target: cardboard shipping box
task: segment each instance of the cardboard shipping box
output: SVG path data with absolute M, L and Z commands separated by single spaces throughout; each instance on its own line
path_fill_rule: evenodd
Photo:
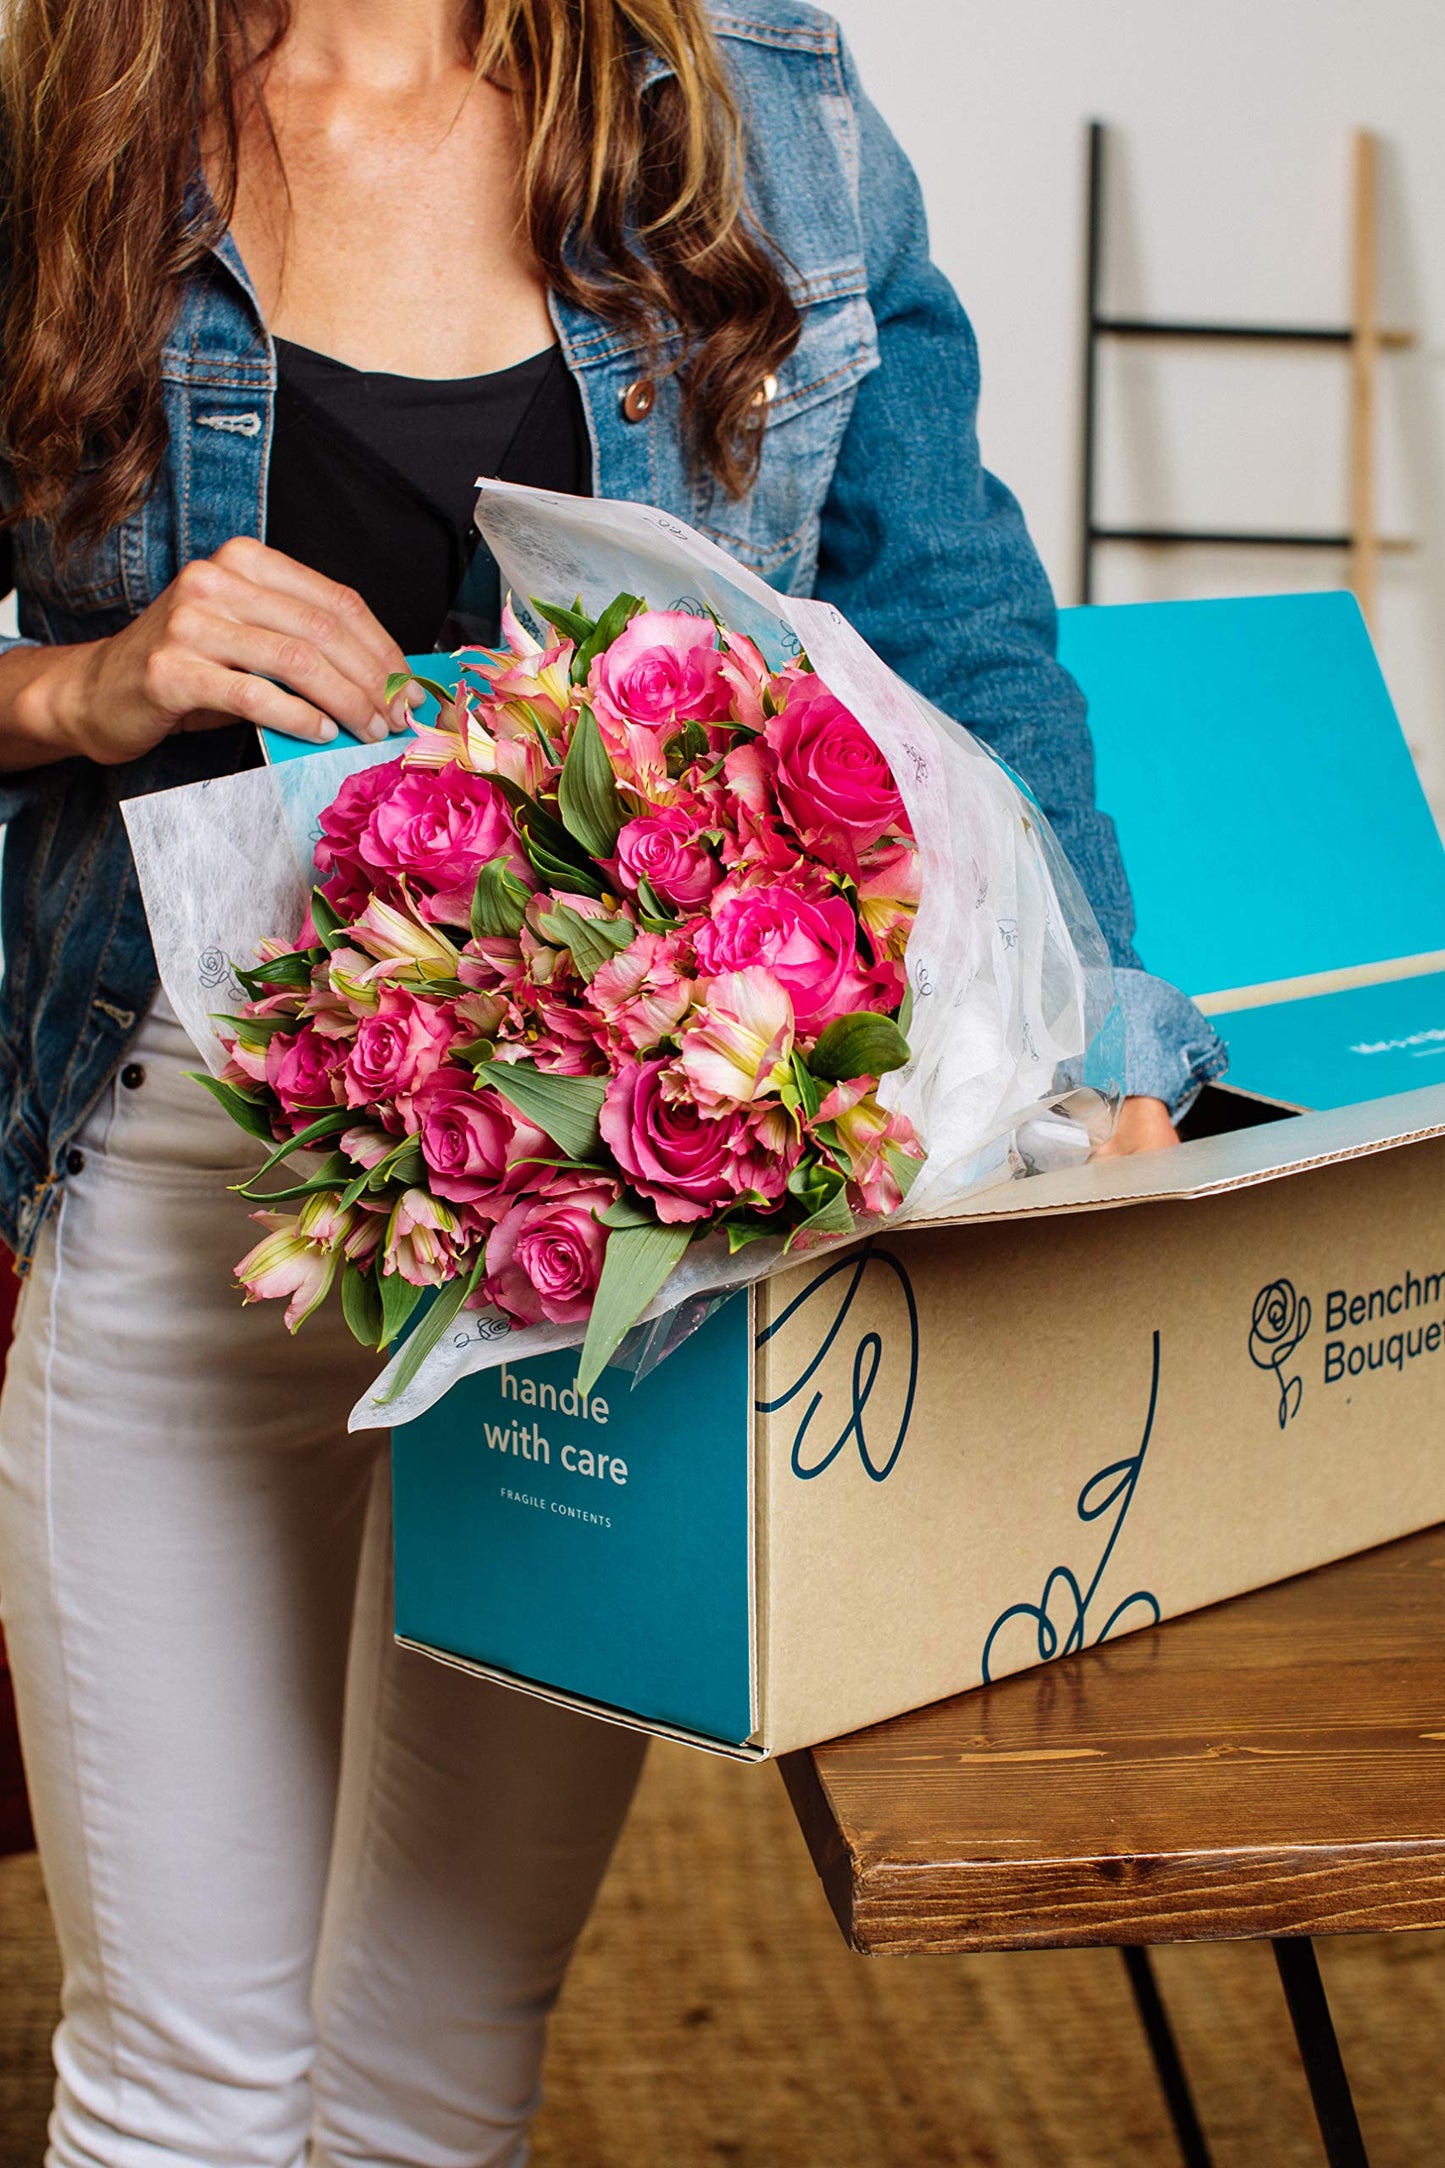
M 1309 597 L 1068 612 L 1063 652 L 1091 695 L 1102 785 L 1135 879 L 1143 954 L 1202 998 L 1237 1051 L 1231 1091 L 1208 1094 L 1198 1137 L 1175 1153 L 1099 1163 L 981 1195 L 959 1217 L 803 1263 L 730 1303 L 642 1380 L 614 1368 L 588 1402 L 575 1394 L 575 1354 L 480 1373 L 394 1437 L 397 1632 L 407 1644 L 517 1686 L 747 1759 L 787 1751 L 1445 1519 L 1445 1084 L 1428 1081 L 1445 1051 L 1445 857 L 1352 600 Z

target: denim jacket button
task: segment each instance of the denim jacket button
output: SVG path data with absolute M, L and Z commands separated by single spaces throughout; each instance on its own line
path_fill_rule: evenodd
M 657 389 L 655 381 L 650 378 L 641 378 L 628 385 L 621 395 L 621 408 L 624 419 L 630 423 L 637 423 L 646 419 L 652 412 L 656 403 Z

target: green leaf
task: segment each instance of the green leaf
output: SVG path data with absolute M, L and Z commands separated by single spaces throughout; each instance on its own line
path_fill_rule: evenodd
M 605 1082 L 599 1079 L 568 1077 L 540 1071 L 532 1064 L 494 1062 L 478 1068 L 478 1081 L 491 1085 L 527 1119 L 543 1130 L 569 1159 L 595 1161 L 600 1151 L 598 1119 L 605 1095 Z
M 921 1170 L 922 1162 L 893 1143 L 885 1143 L 884 1154 L 890 1169 L 905 1200 L 913 1184 Z
M 382 1315 L 377 1345 L 390 1346 L 398 1340 L 421 1298 L 424 1291 L 396 1274 L 382 1274 L 379 1280 L 379 1293 Z
M 321 944 L 329 953 L 344 942 L 349 930 L 321 889 L 313 888 L 311 900 L 312 921 Z
M 496 1052 L 496 1040 L 489 1037 L 478 1037 L 450 1049 L 451 1058 L 473 1066 L 480 1066 L 493 1060 Z
M 310 1020 L 304 1015 L 265 1017 L 244 1017 L 218 1012 L 211 1012 L 211 1019 L 216 1025 L 229 1027 L 234 1037 L 246 1044 L 256 1047 L 268 1046 L 272 1038 L 279 1034 L 294 1034 L 303 1028 Z
M 577 1374 L 578 1390 L 589 1394 L 629 1330 L 651 1304 L 684 1255 L 694 1231 L 691 1225 L 673 1226 L 653 1225 L 615 1229 L 609 1237 Z
M 312 960 L 306 952 L 293 952 L 250 968 L 234 967 L 236 977 L 251 1000 L 265 999 L 279 991 L 309 990 L 312 974 Z
M 474 938 L 512 938 L 520 933 L 530 893 L 512 871 L 505 856 L 499 854 L 482 867 L 478 876 L 470 913 L 470 930 Z
M 261 1102 L 206 1072 L 186 1072 L 189 1076 L 209 1090 L 236 1123 L 248 1133 L 270 1144 L 275 1143 L 269 1112 Z
M 342 1270 L 341 1301 L 344 1319 L 354 1338 L 363 1346 L 379 1350 L 384 1343 L 384 1311 L 381 1293 L 371 1270 L 348 1261 Z
M 605 884 L 601 869 L 593 865 L 564 826 L 524 791 L 508 779 L 496 775 L 491 779 L 513 808 L 517 827 L 529 858 L 543 885 L 601 898 Z
M 562 637 L 581 644 L 590 639 L 596 628 L 596 622 L 582 611 L 579 600 L 575 608 L 544 603 L 538 597 L 531 597 L 532 607 L 543 620 L 554 628 Z
M 836 1196 L 830 1199 L 808 1218 L 794 1226 L 788 1238 L 787 1248 L 791 1248 L 799 1236 L 808 1233 L 846 1235 L 854 1232 L 854 1219 L 848 1204 L 845 1190 L 840 1189 Z
M 384 692 L 385 703 L 389 706 L 408 685 L 416 684 L 443 707 L 453 705 L 457 692 L 442 685 L 437 681 L 410 671 L 390 673 L 386 680 Z
M 234 1192 L 256 1202 L 271 1205 L 328 1190 L 339 1191 L 346 1180 L 350 1163 L 342 1153 L 338 1152 L 331 1155 L 316 1174 L 304 1181 L 277 1192 L 263 1192 L 254 1187 L 259 1175 L 244 1185 L 233 1185 Z
M 806 1117 L 811 1120 L 816 1116 L 824 1094 L 808 1066 L 795 1050 L 790 1058 L 792 1079 L 799 1106 Z
M 567 948 L 580 975 L 589 983 L 602 966 L 628 947 L 636 936 L 637 927 L 625 918 L 588 918 L 567 905 L 556 905 L 551 911 L 540 915 L 537 923 L 544 936 L 558 946 Z
M 683 729 L 665 743 L 664 752 L 670 774 L 678 774 L 697 759 L 705 757 L 709 749 L 708 736 L 702 725 L 695 720 L 688 720 Z
M 382 1177 L 405 1188 L 425 1182 L 427 1170 L 420 1143 L 414 1138 L 408 1137 L 403 1139 L 372 1172 L 374 1177 Z
M 897 1019 L 898 1028 L 906 1038 L 910 1035 L 914 1008 L 914 991 L 911 981 L 906 986 Z
M 656 1216 L 652 1208 L 631 1193 L 623 1192 L 613 1204 L 593 1214 L 599 1223 L 613 1230 L 654 1225 Z
M 655 932 L 663 932 L 673 930 L 682 924 L 682 920 L 669 912 L 661 902 L 648 879 L 644 876 L 638 880 L 637 899 L 646 929 Z
M 484 1257 L 479 1257 L 470 1275 L 459 1276 L 446 1284 L 438 1291 L 425 1316 L 408 1339 L 395 1378 L 381 1399 L 388 1403 L 401 1396 L 416 1376 L 425 1360 L 441 1340 L 481 1278 L 484 1270 Z
M 863 1076 L 877 1077 L 904 1066 L 911 1056 L 907 1041 L 894 1019 L 872 1012 L 861 1012 L 834 1020 L 820 1036 L 809 1059 L 813 1074 L 836 1082 Z
M 566 831 L 594 859 L 607 859 L 614 853 L 620 829 L 628 817 L 595 716 L 589 708 L 584 708 L 577 720 L 558 784 L 558 803 Z
M 730 1255 L 735 1255 L 745 1247 L 757 1241 L 776 1238 L 785 1232 L 776 1219 L 766 1220 L 751 1215 L 727 1219 L 723 1223 L 728 1242 Z
M 592 631 L 578 647 L 570 670 L 573 684 L 584 684 L 588 678 L 593 661 L 610 647 L 626 628 L 633 617 L 647 608 L 643 598 L 624 593 L 618 595 L 604 610 Z

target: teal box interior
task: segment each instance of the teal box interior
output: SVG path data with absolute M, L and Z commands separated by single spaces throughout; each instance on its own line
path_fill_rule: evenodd
M 1115 818 L 1135 899 L 1139 950 L 1146 966 L 1202 1001 L 1231 1050 L 1230 1085 L 1295 1107 L 1331 1109 L 1414 1089 L 1445 1075 L 1445 851 L 1355 598 L 1344 592 L 1229 600 L 1094 607 L 1060 613 L 1060 656 L 1086 691 L 1097 757 L 1098 801 Z M 1288 997 L 1290 980 L 1346 980 Z M 1383 983 L 1357 983 L 1371 968 L 1392 973 Z

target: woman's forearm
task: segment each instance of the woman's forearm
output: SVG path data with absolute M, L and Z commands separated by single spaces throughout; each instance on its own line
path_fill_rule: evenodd
M 85 751 L 78 726 L 83 704 L 79 689 L 99 643 L 76 646 L 18 646 L 0 656 L 0 771 L 18 773 Z

